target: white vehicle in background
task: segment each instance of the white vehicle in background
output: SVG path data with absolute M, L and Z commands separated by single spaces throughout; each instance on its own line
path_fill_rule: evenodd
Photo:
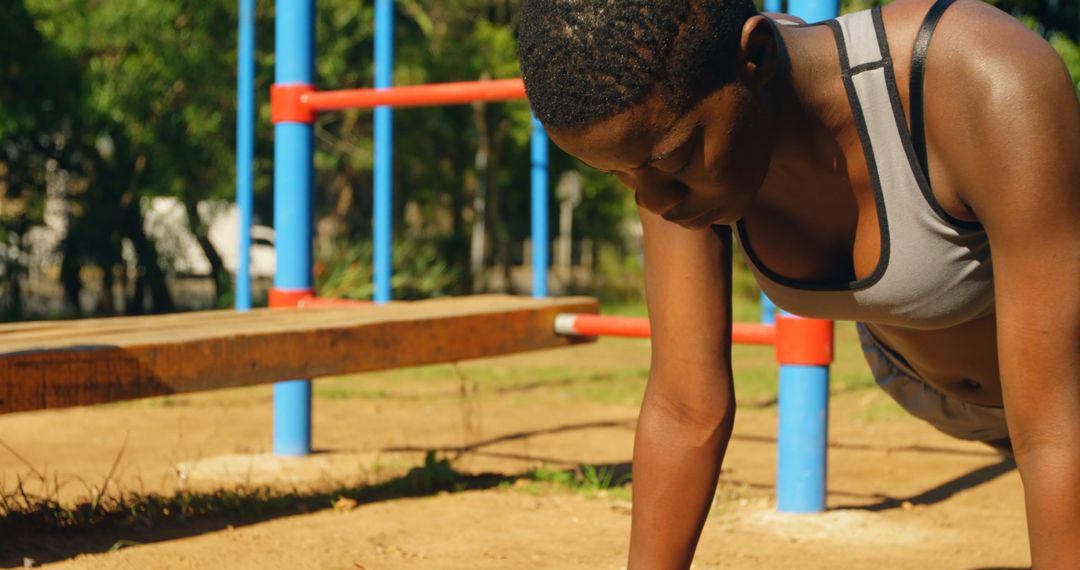
M 184 205 L 176 198 L 158 197 L 148 201 L 144 215 L 147 234 L 153 238 L 165 263 L 173 275 L 194 276 L 206 276 L 210 274 L 210 264 L 194 236 L 190 231 Z M 228 271 L 235 275 L 239 257 L 238 244 L 240 232 L 239 225 L 239 210 L 233 202 L 201 202 L 198 207 L 199 214 L 209 226 L 209 238 Z M 272 279 L 275 267 L 274 238 L 274 228 L 254 224 L 251 229 L 252 246 L 250 254 L 250 271 L 253 279 Z

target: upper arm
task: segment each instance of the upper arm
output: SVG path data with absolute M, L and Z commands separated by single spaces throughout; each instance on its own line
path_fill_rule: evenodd
M 733 403 L 730 362 L 731 296 L 731 233 L 729 228 L 689 230 L 664 220 L 655 214 L 639 208 L 644 233 L 646 297 L 652 330 L 652 366 L 647 394 L 692 407 L 693 412 L 711 416 L 724 412 Z
M 963 173 L 963 198 L 986 229 L 991 248 L 994 273 L 1000 367 L 1008 421 L 1017 451 L 1046 443 L 1074 446 L 1080 444 L 1080 159 L 1080 104 L 1062 63 L 1042 39 L 1020 37 L 1008 54 L 995 55 L 994 89 L 985 92 L 973 128 L 973 138 L 979 142 L 971 147 L 957 169 Z

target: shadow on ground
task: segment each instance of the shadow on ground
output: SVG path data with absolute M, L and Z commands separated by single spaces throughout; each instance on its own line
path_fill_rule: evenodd
M 584 472 L 603 474 L 602 485 L 613 487 L 623 485 L 629 479 L 630 463 L 581 465 L 560 471 L 548 470 L 541 474 L 533 471 L 510 475 L 493 473 L 469 474 L 456 471 L 448 458 L 437 458 L 438 449 L 417 449 L 426 453 L 424 463 L 401 476 L 381 483 L 306 493 L 277 491 L 266 488 L 223 490 L 211 493 L 184 493 L 172 497 L 129 495 L 102 505 L 83 504 L 66 508 L 51 501 L 17 496 L 2 496 L 5 515 L 0 518 L 0 568 L 24 567 L 28 560 L 37 565 L 69 559 L 81 554 L 100 553 L 138 545 L 174 540 L 268 521 L 295 515 L 335 509 L 350 510 L 363 505 L 403 498 L 425 497 L 444 492 L 460 492 L 490 489 L 522 479 L 573 481 Z M 589 424 L 556 427 L 542 432 L 558 432 L 597 426 Z M 528 434 L 511 434 L 508 438 L 524 437 Z
M 350 510 L 358 506 L 397 499 L 429 496 L 444 492 L 460 492 L 490 489 L 524 479 L 536 478 L 536 471 L 513 474 L 469 474 L 456 471 L 449 460 L 467 453 L 504 455 L 481 449 L 489 445 L 538 435 L 602 427 L 633 430 L 633 419 L 564 425 L 530 432 L 512 433 L 460 447 L 434 448 L 395 448 L 387 451 L 420 451 L 426 453 L 425 463 L 396 478 L 381 483 L 306 493 L 276 491 L 268 489 L 242 489 L 200 494 L 191 493 L 168 497 L 152 495 L 122 497 L 105 506 L 81 505 L 67 509 L 50 501 L 26 502 L 27 507 L 2 509 L 10 514 L 0 518 L 0 567 L 23 567 L 25 558 L 41 564 L 68 559 L 81 554 L 99 553 L 132 546 L 189 537 L 305 513 L 336 509 Z M 958 493 L 994 479 L 1016 468 L 1011 458 L 971 471 L 911 497 L 870 497 L 830 490 L 833 495 L 878 499 L 878 503 L 833 507 L 876 512 L 901 507 L 906 503 L 922 506 L 941 502 Z M 572 480 L 584 471 L 605 474 L 606 485 L 617 486 L 630 482 L 631 463 L 581 465 L 567 460 L 514 455 L 519 459 L 541 460 L 548 465 L 575 466 L 561 471 Z M 894 448 L 895 451 L 969 454 L 963 451 L 940 448 Z M 877 447 L 830 442 L 830 447 L 869 449 Z M 775 441 L 767 437 L 738 435 L 734 438 L 764 442 Z M 545 480 L 552 481 L 550 469 Z
M 978 468 L 918 494 L 907 497 L 882 497 L 879 502 L 868 505 L 843 505 L 831 508 L 831 510 L 861 510 L 873 512 L 878 512 L 903 507 L 905 503 L 909 505 L 929 505 L 941 502 L 960 492 L 988 482 L 1016 469 L 1015 461 L 1010 458 L 1004 458 L 999 462 Z

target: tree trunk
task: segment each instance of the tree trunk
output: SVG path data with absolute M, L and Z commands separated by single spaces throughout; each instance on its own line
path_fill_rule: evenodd
M 486 105 L 482 102 L 474 102 L 472 106 L 474 127 L 477 134 L 477 147 L 474 159 L 475 177 L 473 200 L 473 218 L 470 245 L 469 267 L 473 292 L 482 288 L 487 237 L 487 199 L 489 184 L 489 158 L 491 150 L 491 141 L 486 118 Z M 486 73 L 480 79 L 486 79 Z
M 506 223 L 503 208 L 504 189 L 500 188 L 494 183 L 505 142 L 511 127 L 511 123 L 505 116 L 499 123 L 490 138 L 490 161 L 488 170 L 485 174 L 485 182 L 488 189 L 487 214 L 487 225 L 491 241 L 491 247 L 493 251 L 493 266 L 498 266 L 497 270 L 502 273 L 507 293 L 516 295 L 517 291 L 512 279 L 509 248 L 510 233 Z
M 24 270 L 21 264 L 17 253 L 15 259 L 5 260 L 4 265 L 4 274 L 8 283 L 7 307 L 3 307 L 4 311 L 9 320 L 19 320 L 23 315 L 23 308 L 22 291 L 20 277 Z M 16 239 L 17 244 L 16 249 L 21 253 L 23 244 L 22 233 L 12 232 Z
M 116 315 L 116 310 L 114 293 L 115 279 L 115 265 L 111 263 L 107 262 L 102 264 L 102 277 L 99 312 L 108 316 Z
M 231 278 L 225 267 L 222 259 L 208 236 L 208 226 L 203 221 L 198 213 L 197 202 L 185 199 L 184 203 L 188 221 L 188 226 L 211 266 L 211 276 L 215 289 L 215 305 L 221 306 L 231 292 L 232 287 Z
M 133 199 L 124 210 L 124 235 L 130 239 L 137 256 L 138 264 L 142 268 L 141 277 L 149 288 L 151 295 L 153 312 L 160 313 L 173 311 L 175 307 L 171 294 L 168 288 L 165 275 L 160 266 L 158 254 L 155 245 L 145 233 L 141 209 L 138 199 Z M 141 303 L 135 309 L 141 309 Z
M 136 315 L 145 313 L 145 292 L 147 285 L 141 266 L 137 270 L 138 274 L 136 277 L 132 296 L 125 305 L 125 312 L 130 315 Z
M 69 236 L 61 242 L 60 247 L 62 258 L 59 278 L 64 292 L 65 301 L 75 314 L 81 314 L 80 298 L 83 286 L 81 279 L 82 264 L 80 259 L 79 244 Z M 69 212 L 69 228 L 72 224 Z

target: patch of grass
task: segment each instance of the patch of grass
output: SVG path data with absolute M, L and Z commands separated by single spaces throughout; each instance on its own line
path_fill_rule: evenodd
M 611 497 L 628 501 L 631 500 L 630 473 L 620 474 L 614 466 L 595 466 L 581 463 L 576 469 L 563 470 L 555 469 L 545 466 L 530 471 L 522 475 L 514 482 L 504 482 L 498 486 L 503 489 L 513 489 L 532 494 L 546 494 L 554 487 L 561 487 L 588 497 Z
M 338 384 L 329 384 L 318 382 L 313 384 L 312 395 L 316 398 L 331 400 L 362 399 L 375 400 L 392 398 L 393 394 L 384 389 L 373 389 L 358 385 Z

